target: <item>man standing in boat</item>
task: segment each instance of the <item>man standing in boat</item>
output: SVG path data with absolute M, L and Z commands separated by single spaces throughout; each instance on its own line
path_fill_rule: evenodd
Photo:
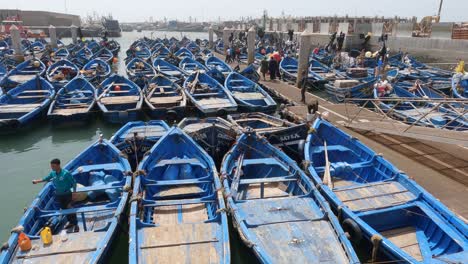
M 66 170 L 61 168 L 61 163 L 59 159 L 53 159 L 50 164 L 52 170 L 49 175 L 42 179 L 38 179 L 31 181 L 35 184 L 52 181 L 55 188 L 55 199 L 59 204 L 61 209 L 68 209 L 72 207 L 72 188 L 75 193 L 77 184 L 74 178 L 70 172 Z M 77 219 L 76 214 L 67 214 L 68 224 L 64 227 L 71 232 L 79 232 L 79 228 L 77 224 Z

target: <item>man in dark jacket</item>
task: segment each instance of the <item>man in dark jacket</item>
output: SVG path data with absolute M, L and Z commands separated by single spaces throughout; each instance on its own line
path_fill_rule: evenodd
M 277 66 L 277 61 L 273 58 L 271 56 L 269 63 L 269 68 L 270 78 L 271 80 L 275 80 L 276 78 L 276 72 L 278 65 Z

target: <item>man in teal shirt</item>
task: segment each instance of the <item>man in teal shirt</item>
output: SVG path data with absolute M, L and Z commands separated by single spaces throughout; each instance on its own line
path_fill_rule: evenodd
M 52 171 L 48 176 L 47 176 L 42 179 L 33 180 L 33 184 L 52 181 L 55 188 L 55 197 L 56 201 L 60 204 L 61 209 L 67 209 L 72 208 L 72 188 L 74 193 L 76 190 L 76 182 L 74 178 L 70 172 L 66 170 L 61 168 L 60 161 L 59 159 L 54 159 L 50 162 Z M 64 229 L 71 229 L 70 232 L 78 232 L 79 228 L 77 224 L 77 219 L 76 214 L 67 214 L 68 222 Z

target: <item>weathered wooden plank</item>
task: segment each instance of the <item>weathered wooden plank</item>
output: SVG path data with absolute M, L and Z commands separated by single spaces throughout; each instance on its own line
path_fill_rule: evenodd
M 423 259 L 417 238 L 416 233 L 416 229 L 411 226 L 400 228 L 384 231 L 380 233 L 388 239 L 397 246 L 417 260 L 422 261 Z

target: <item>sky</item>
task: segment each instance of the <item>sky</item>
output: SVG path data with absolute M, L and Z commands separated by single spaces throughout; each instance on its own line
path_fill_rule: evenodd
M 154 20 L 173 19 L 187 21 L 190 16 L 200 21 L 234 20 L 249 16 L 256 18 L 263 14 L 263 10 L 267 10 L 269 16 L 280 17 L 283 11 L 286 15 L 299 16 L 330 16 L 337 15 L 362 16 L 381 16 L 392 17 L 396 15 L 403 17 L 417 16 L 420 20 L 423 16 L 435 15 L 438 9 L 439 0 L 319 0 L 209 0 L 139 0 L 38 0 L 0 0 L 0 8 L 6 9 L 38 10 L 64 12 L 85 16 L 96 12 L 101 15 L 110 14 L 121 22 L 141 22 L 146 21 L 152 16 Z M 468 21 L 468 0 L 445 0 L 442 12 L 441 21 Z

